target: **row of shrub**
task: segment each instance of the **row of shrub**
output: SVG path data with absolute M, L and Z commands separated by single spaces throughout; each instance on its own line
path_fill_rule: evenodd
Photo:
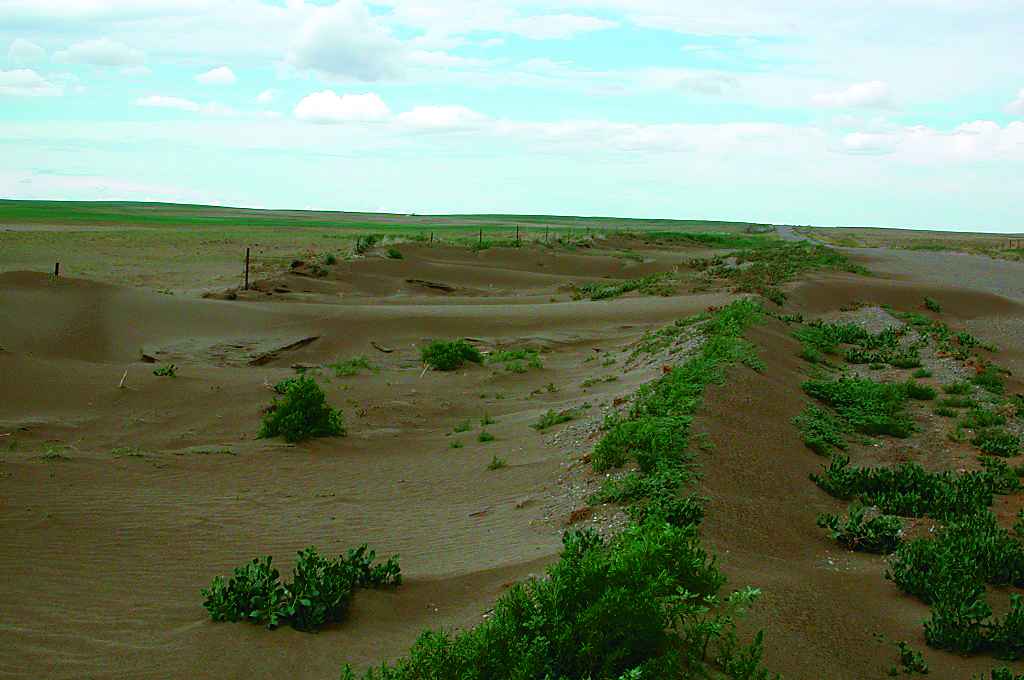
M 725 367 L 737 361 L 758 365 L 753 348 L 740 337 L 743 330 L 760 317 L 760 306 L 744 299 L 718 311 L 707 324 L 705 344 L 697 356 L 640 390 L 628 415 L 610 419 L 604 436 L 591 456 L 595 469 L 604 470 L 635 460 L 641 469 L 607 484 L 599 495 L 601 499 L 629 503 L 632 522 L 620 535 L 606 540 L 591 529 L 567 531 L 560 560 L 548 569 L 546 577 L 515 585 L 499 599 L 491 616 L 480 625 L 456 634 L 436 631 L 424 632 L 404 659 L 366 671 L 364 680 L 639 680 L 643 678 L 717 677 L 738 680 L 766 680 L 771 676 L 761 665 L 763 642 L 759 633 L 749 645 L 739 643 L 735 622 L 759 592 L 746 588 L 723 596 L 725 580 L 711 555 L 701 546 L 698 525 L 703 517 L 703 502 L 692 496 L 682 496 L 682 486 L 691 479 L 686 450 L 691 417 L 707 384 L 723 380 Z M 356 672 L 345 667 L 342 680 L 355 680 Z M 544 424 L 560 420 L 560 414 L 551 413 Z

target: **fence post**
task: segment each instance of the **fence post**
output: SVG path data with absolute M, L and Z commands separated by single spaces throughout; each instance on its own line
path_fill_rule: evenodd
M 430 240 L 429 242 L 431 246 L 433 242 L 433 232 L 430 232 Z
M 516 226 L 516 240 L 517 246 L 520 242 L 520 231 L 518 223 Z
M 249 281 L 250 259 L 250 248 L 248 247 L 246 248 L 245 261 L 244 287 L 244 291 L 249 289 Z
M 59 261 L 55 263 L 54 274 L 54 278 L 59 278 L 60 270 L 60 265 Z
M 479 231 L 479 240 L 478 244 L 482 249 L 482 227 Z

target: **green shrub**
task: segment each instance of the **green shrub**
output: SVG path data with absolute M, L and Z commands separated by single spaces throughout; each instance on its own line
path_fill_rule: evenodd
M 930 386 L 917 383 L 913 381 L 903 382 L 904 391 L 907 397 L 914 400 L 926 401 L 935 399 L 937 395 L 937 391 Z
M 214 621 L 247 621 L 273 628 L 287 624 L 298 630 L 313 631 L 327 624 L 344 620 L 354 589 L 361 587 L 376 587 L 401 584 L 401 577 L 397 557 L 390 558 L 384 563 L 374 565 L 375 553 L 364 545 L 342 557 L 332 559 L 321 556 L 313 546 L 299 552 L 291 583 L 282 584 L 277 569 L 272 568 L 272 557 L 258 558 L 236 570 L 228 582 L 219 576 L 215 577 L 210 587 L 201 591 L 205 607 Z
M 540 369 L 544 367 L 540 357 L 540 353 L 536 349 L 520 348 L 518 349 L 496 350 L 487 357 L 487 364 L 495 364 L 499 363 L 504 364 L 506 370 L 517 373 L 525 373 L 528 368 Z
M 336 255 L 332 253 L 328 253 L 324 258 L 324 264 L 328 266 L 332 266 L 337 263 L 337 259 Z
M 657 295 L 668 296 L 676 291 L 672 284 L 676 274 L 669 272 L 650 275 L 636 279 L 618 281 L 614 283 L 590 283 L 579 286 L 577 290 L 580 296 L 595 300 L 611 299 L 633 291 L 638 291 L 646 295 Z
M 909 462 L 890 467 L 852 467 L 846 454 L 835 454 L 822 474 L 812 474 L 811 479 L 832 496 L 847 500 L 858 499 L 864 504 L 878 507 L 883 513 L 907 517 L 930 516 L 939 519 L 977 513 L 991 505 L 997 482 L 991 471 L 956 473 L 948 472 L 928 473 L 919 463 Z
M 916 379 L 921 379 L 928 378 L 932 377 L 932 372 L 925 368 L 919 368 L 913 372 L 912 377 Z
M 973 389 L 970 383 L 965 381 L 955 381 L 955 382 L 947 384 L 943 386 L 943 391 L 948 394 L 957 395 L 968 395 L 972 393 Z
M 985 368 L 978 372 L 972 379 L 973 383 L 994 394 L 1000 395 L 1004 393 L 1005 389 L 1005 384 L 1000 371 L 994 364 L 988 364 Z
M 349 377 L 357 374 L 362 370 L 372 370 L 374 367 L 365 356 L 360 355 L 352 357 L 348 359 L 338 360 L 333 363 L 327 365 L 327 367 L 333 369 L 336 377 Z
M 462 422 L 455 425 L 453 429 L 453 433 L 461 433 L 466 432 L 472 429 L 471 421 L 467 420 Z
M 1020 437 L 1000 427 L 992 427 L 980 430 L 972 440 L 972 444 L 978 447 L 986 454 L 1004 457 L 1016 456 L 1020 451 Z
M 537 422 L 533 423 L 531 427 L 539 432 L 541 432 L 551 427 L 573 420 L 578 416 L 578 412 L 574 409 L 568 409 L 558 412 L 553 410 L 549 410 L 540 417 Z
M 1013 672 L 1010 668 L 1004 666 L 992 670 L 988 677 L 982 675 L 974 676 L 972 680 L 1024 680 L 1024 674 L 1018 675 Z
M 393 247 L 390 247 L 386 252 L 387 258 L 392 259 L 404 259 L 403 255 L 400 251 Z
M 902 386 L 880 383 L 866 379 L 844 377 L 837 380 L 818 379 L 804 382 L 802 387 L 808 395 L 834 408 L 855 430 L 868 435 L 886 434 L 904 439 L 916 430 L 913 422 L 905 412 L 906 392 Z
M 929 297 L 924 297 L 924 305 L 927 310 L 937 313 L 941 313 L 942 309 L 941 305 L 938 301 L 934 299 Z
M 491 471 L 501 469 L 507 466 L 507 461 L 503 458 L 501 458 L 496 455 L 492 457 L 491 462 L 487 465 L 487 469 Z
M 422 361 L 435 370 L 446 371 L 456 370 L 467 362 L 482 363 L 483 359 L 482 355 L 475 347 L 465 340 L 457 340 L 453 341 L 434 341 L 422 349 L 421 353 Z
M 157 368 L 153 370 L 153 375 L 161 377 L 176 377 L 176 364 L 169 364 Z
M 262 422 L 258 437 L 263 438 L 282 436 L 289 442 L 296 442 L 318 437 L 342 436 L 346 433 L 341 413 L 326 403 L 326 398 L 321 388 L 311 377 L 301 376 L 281 383 L 285 390 L 283 399 L 274 401 Z
M 680 458 L 686 450 L 692 418 L 685 416 L 643 416 L 636 419 L 616 422 L 597 444 L 592 454 L 592 463 L 594 470 L 599 472 L 616 467 L 620 467 L 630 460 L 635 460 L 643 472 L 651 472 L 658 460 L 668 458 Z
M 356 254 L 364 254 L 374 247 L 377 243 L 380 237 L 371 234 L 357 237 L 353 249 Z
M 951 408 L 973 408 L 977 406 L 977 402 L 972 397 L 959 395 L 953 395 L 955 396 L 945 397 L 939 401 L 939 405 Z
M 827 456 L 838 450 L 845 450 L 847 447 L 845 435 L 851 429 L 845 421 L 837 417 L 825 409 L 810 404 L 802 413 L 794 418 L 792 422 L 799 430 L 806 446 L 819 455 Z
M 486 443 L 494 441 L 495 439 L 494 435 L 485 430 L 483 430 L 478 434 L 477 441 L 481 443 Z
M 936 407 L 933 411 L 936 415 L 943 417 L 949 418 L 953 418 L 958 415 L 958 411 L 952 408 L 945 406 L 939 406 Z
M 694 525 L 679 527 L 659 522 L 646 522 L 630 527 L 606 544 L 594 531 L 572 531 L 565 534 L 563 555 L 544 578 L 515 585 L 498 600 L 491 617 L 475 627 L 456 634 L 429 631 L 421 635 L 405 659 L 365 672 L 365 680 L 531 680 L 540 678 L 585 679 L 704 677 L 717 667 L 731 678 L 766 679 L 768 675 L 760 666 L 761 636 L 746 648 L 737 644 L 734 621 L 759 593 L 747 588 L 723 599 L 718 594 L 725 580 L 701 545 Z M 354 680 L 356 674 L 349 667 L 342 671 L 342 680 Z
M 902 671 L 906 674 L 915 674 L 913 673 L 925 674 L 929 674 L 929 668 L 921 652 L 913 649 L 904 641 L 897 642 L 897 650 Z
M 975 408 L 968 412 L 961 420 L 960 424 L 964 427 L 976 430 L 1005 425 L 1007 419 L 1002 415 L 993 411 L 980 408 Z
M 891 553 L 899 545 L 902 529 L 902 522 L 898 517 L 887 515 L 876 515 L 865 521 L 867 509 L 859 503 L 854 503 L 849 507 L 846 519 L 836 514 L 820 514 L 817 518 L 817 525 L 830 531 L 831 538 L 850 550 L 884 554 Z
M 907 350 L 893 353 L 887 362 L 894 367 L 904 369 L 917 368 L 922 365 L 920 357 L 917 350 Z

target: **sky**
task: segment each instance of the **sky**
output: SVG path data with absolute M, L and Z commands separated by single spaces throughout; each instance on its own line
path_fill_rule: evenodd
M 0 198 L 165 201 L 274 208 L 434 213 L 517 213 L 738 220 L 796 224 L 905 227 L 1005 232 L 1024 232 L 1024 3 L 1018 0 L 242 0 L 0 0 Z

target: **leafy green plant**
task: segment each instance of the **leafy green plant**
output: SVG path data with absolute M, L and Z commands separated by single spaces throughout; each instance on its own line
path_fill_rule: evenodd
M 485 412 L 480 420 L 480 425 L 483 426 L 491 425 L 496 423 L 495 419 Z
M 287 442 L 296 442 L 318 437 L 342 436 L 346 433 L 341 413 L 327 404 L 325 394 L 313 378 L 305 376 L 285 380 L 283 400 L 275 400 L 264 417 L 258 434 L 260 438 L 283 436 Z
M 176 377 L 176 364 L 168 364 L 157 368 L 153 370 L 153 375 L 163 377 Z
M 454 426 L 453 432 L 458 433 L 463 433 L 468 431 L 472 429 L 472 425 L 470 421 L 466 420 L 459 423 Z
M 973 680 L 1024 680 L 1024 674 L 1017 675 L 1009 668 L 1004 666 L 993 669 L 987 677 L 983 675 L 974 676 Z
M 1000 371 L 994 364 L 988 364 L 971 379 L 973 383 L 994 394 L 1000 395 L 1004 393 L 1005 389 L 1005 384 Z
M 932 377 L 932 372 L 925 368 L 919 368 L 912 373 L 912 377 L 916 379 L 921 379 L 928 378 Z
M 942 313 L 942 307 L 938 301 L 930 297 L 924 297 L 924 305 L 927 310 L 937 313 Z
M 953 395 L 955 396 L 946 397 L 940 400 L 939 405 L 951 408 L 973 408 L 977 406 L 977 402 L 972 397 L 960 395 Z
M 485 430 L 483 430 L 478 434 L 477 441 L 481 443 L 486 443 L 490 442 L 495 441 L 494 435 Z
M 881 383 L 866 379 L 854 378 L 844 376 L 836 380 L 818 379 L 805 381 L 802 386 L 808 395 L 834 408 L 853 429 L 864 434 L 873 435 L 886 434 L 902 438 L 909 436 L 916 429 L 910 417 L 905 413 L 906 391 L 903 386 Z
M 395 259 L 399 260 L 404 258 L 403 254 L 397 249 L 391 246 L 386 252 L 386 257 L 390 259 Z
M 899 660 L 903 673 L 908 674 L 929 674 L 929 668 L 921 652 L 912 648 L 904 641 L 897 642 L 897 649 Z M 930 299 L 926 297 L 926 301 Z M 937 309 L 933 311 L 941 311 Z
M 975 408 L 968 412 L 961 420 L 960 424 L 964 427 L 976 430 L 1000 426 L 1005 425 L 1007 419 L 1003 415 L 987 409 L 979 408 Z
M 378 242 L 380 238 L 376 235 L 371 234 L 358 236 L 354 244 L 353 249 L 354 253 L 360 255 L 364 254 L 373 248 Z
M 495 455 L 487 466 L 487 469 L 491 471 L 501 469 L 507 466 L 507 461 L 503 458 L 499 457 Z
M 973 389 L 970 383 L 965 381 L 954 381 L 956 382 L 949 383 L 943 386 L 943 391 L 952 395 L 968 395 L 972 393 Z
M 464 447 L 463 443 L 457 440 L 452 440 L 449 445 L 450 448 L 455 449 L 459 449 Z
M 333 559 L 321 556 L 313 546 L 300 551 L 294 568 L 292 582 L 283 585 L 277 568 L 272 567 L 272 557 L 257 558 L 236 570 L 227 582 L 220 576 L 215 577 L 210 587 L 201 591 L 204 606 L 214 621 L 247 621 L 273 628 L 287 624 L 298 630 L 313 631 L 327 624 L 341 621 L 345 616 L 355 588 L 400 585 L 401 577 L 397 556 L 381 564 L 373 564 L 376 554 L 364 545 L 354 550 L 349 550 L 346 556 Z
M 587 679 L 701 677 L 716 672 L 737 680 L 768 680 L 760 662 L 763 639 L 758 635 L 750 645 L 738 645 L 735 623 L 759 592 L 746 588 L 726 597 L 718 595 L 724 581 L 712 558 L 701 548 L 695 525 L 677 526 L 661 522 L 645 522 L 628 527 L 621 535 L 607 542 L 591 530 L 566 532 L 562 556 L 543 578 L 515 585 L 500 598 L 487 621 L 456 634 L 430 631 L 423 633 L 403 660 L 366 671 L 364 680 L 521 680 L 539 678 Z M 349 667 L 342 671 L 342 680 L 355 680 L 356 674 Z
M 987 454 L 996 456 L 1009 457 L 1019 455 L 1021 442 L 1018 436 L 998 426 L 979 430 L 971 442 Z
M 674 281 L 677 276 L 673 273 L 669 272 L 649 275 L 638 279 L 625 280 L 612 283 L 590 283 L 579 286 L 577 290 L 580 295 L 596 301 L 618 297 L 626 293 L 636 291 L 646 295 L 660 295 L 665 296 L 672 295 L 675 291 Z
M 959 412 L 954 409 L 947 406 L 943 406 L 939 405 L 933 409 L 933 413 L 939 416 L 949 418 L 953 418 L 957 416 Z
M 483 356 L 475 347 L 465 340 L 457 340 L 453 341 L 434 341 L 422 349 L 421 353 L 422 361 L 435 370 L 446 371 L 456 370 L 467 362 L 479 364 L 483 362 Z
M 884 554 L 891 553 L 899 544 L 901 539 L 902 523 L 899 518 L 891 515 L 877 514 L 865 520 L 869 510 L 857 502 L 849 507 L 846 519 L 836 514 L 820 514 L 816 519 L 818 527 L 829 529 L 831 538 L 850 550 Z
M 937 395 L 937 391 L 930 386 L 921 384 L 913 381 L 909 381 L 903 384 L 904 391 L 907 397 L 914 400 L 926 401 L 935 399 Z

